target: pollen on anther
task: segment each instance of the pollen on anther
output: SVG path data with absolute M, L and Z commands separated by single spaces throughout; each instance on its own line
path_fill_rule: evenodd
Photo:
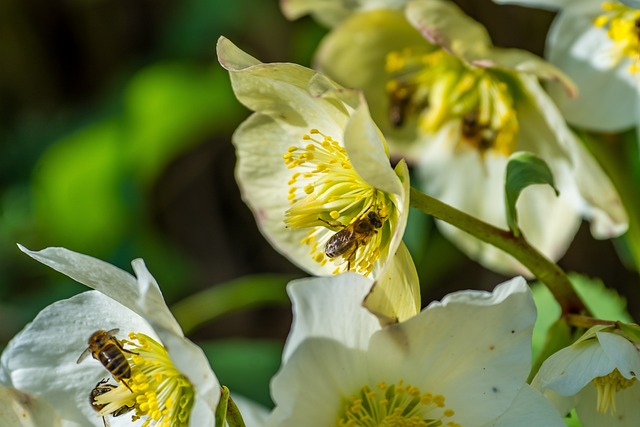
M 339 211 L 333 210 L 335 211 L 331 211 L 329 215 L 330 215 L 333 220 L 338 219 L 341 215 Z

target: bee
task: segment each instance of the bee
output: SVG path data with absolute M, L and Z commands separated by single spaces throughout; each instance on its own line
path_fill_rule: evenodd
M 108 379 L 101 379 L 91 391 L 89 395 L 89 401 L 93 408 L 96 412 L 100 412 L 107 404 L 97 404 L 95 401 L 96 398 L 118 387 L 112 384 L 108 384 Z M 117 409 L 110 413 L 113 417 L 117 417 L 126 413 L 134 409 L 134 406 L 123 405 L 123 406 Z M 105 427 L 109 427 L 109 424 L 106 418 L 103 415 L 102 419 Z
M 339 224 L 343 229 L 334 234 L 325 244 L 325 255 L 329 258 L 335 258 L 340 256 L 347 260 L 348 264 L 347 271 L 351 270 L 351 259 L 355 254 L 359 246 L 367 244 L 370 238 L 383 224 L 382 219 L 378 213 L 370 211 L 367 215 L 357 220 L 346 226 Z M 336 226 L 323 220 L 322 221 L 332 226 Z
M 93 333 L 88 340 L 88 347 L 82 352 L 77 361 L 79 365 L 90 353 L 94 359 L 99 360 L 102 364 L 113 377 L 116 380 L 129 387 L 125 380 L 131 378 L 131 368 L 124 353 L 138 354 L 125 349 L 115 335 L 120 329 L 112 329 L 108 331 L 100 330 Z

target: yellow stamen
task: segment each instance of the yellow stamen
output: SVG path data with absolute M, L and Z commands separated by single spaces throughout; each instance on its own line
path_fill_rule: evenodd
M 188 379 L 179 371 L 174 366 L 165 348 L 159 343 L 147 335 L 139 333 L 129 333 L 130 340 L 121 340 L 132 353 L 124 353 L 131 367 L 131 378 L 125 380 L 116 388 L 95 398 L 95 404 L 105 405 L 100 412 L 103 417 L 112 413 L 125 405 L 133 408 L 132 420 L 144 419 L 143 427 L 187 427 L 194 400 L 194 389 Z
M 289 181 L 289 199 L 292 206 L 285 212 L 285 223 L 288 228 L 311 228 L 301 243 L 311 245 L 310 252 L 312 259 L 324 266 L 329 258 L 341 264 L 334 270 L 335 274 L 347 271 L 355 271 L 367 276 L 372 272 L 376 261 L 383 255 L 390 242 L 391 231 L 388 219 L 395 214 L 395 208 L 388 195 L 365 182 L 354 169 L 344 147 L 332 137 L 316 129 L 312 129 L 301 138 L 308 143 L 303 147 L 290 147 L 287 153 L 296 153 L 290 157 L 285 154 L 283 158 L 286 166 L 296 169 Z M 332 250 L 337 244 L 329 242 L 339 232 L 344 240 L 344 248 L 340 246 Z M 369 218 L 370 214 L 374 215 L 374 222 Z
M 616 369 L 607 375 L 595 378 L 593 382 L 597 390 L 597 411 L 601 413 L 607 413 L 616 414 L 616 403 L 615 396 L 618 391 L 625 389 L 632 385 L 636 380 L 636 378 L 627 379 Z
M 451 419 L 455 416 L 455 411 L 450 408 L 445 408 L 445 397 L 441 395 L 434 395 L 427 392 L 423 392 L 418 388 L 409 384 L 405 385 L 401 379 L 397 384 L 379 383 L 373 388 L 365 384 L 358 393 L 345 399 L 341 413 L 337 419 L 336 425 L 342 427 L 364 426 L 369 427 L 386 426 L 409 427 L 434 427 L 438 426 L 461 427 L 460 424 Z
M 441 49 L 425 53 L 408 50 L 390 53 L 387 59 L 387 69 L 390 78 L 386 86 L 390 103 L 389 116 L 392 126 L 401 127 L 408 120 L 415 119 L 420 128 L 429 133 L 437 132 L 446 124 L 453 120 L 461 122 L 459 141 L 467 144 L 476 149 L 482 154 L 489 150 L 508 156 L 514 149 L 519 128 L 513 92 L 516 84 L 495 70 L 471 66 Z M 397 68 L 401 62 L 403 67 Z
M 620 3 L 605 2 L 602 4 L 603 14 L 594 19 L 594 26 L 605 29 L 609 38 L 613 41 L 614 46 L 609 53 L 612 61 L 612 66 L 618 63 L 625 57 L 630 58 L 634 61 L 629 67 L 629 73 L 636 73 L 640 68 L 637 63 L 640 59 L 640 10 L 634 9 L 626 6 Z

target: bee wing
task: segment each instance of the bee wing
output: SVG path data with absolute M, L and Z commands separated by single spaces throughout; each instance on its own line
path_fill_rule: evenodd
M 80 355 L 76 363 L 78 364 L 82 362 L 91 352 L 89 347 L 87 347 Z
M 112 335 L 112 336 L 118 333 L 119 332 L 119 328 L 116 328 L 112 329 L 108 331 L 107 332 L 108 335 Z

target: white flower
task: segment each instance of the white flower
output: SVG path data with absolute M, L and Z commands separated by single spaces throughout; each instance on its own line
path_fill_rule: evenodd
M 550 187 L 540 186 L 529 187 L 521 196 L 518 206 L 520 228 L 530 243 L 548 257 L 557 260 L 565 253 L 583 218 L 590 220 L 593 235 L 598 238 L 607 238 L 621 234 L 627 227 L 626 213 L 612 184 L 599 166 L 568 127 L 559 112 L 538 82 L 538 78 L 550 80 L 560 89 L 574 94 L 574 87 L 562 72 L 531 53 L 515 49 L 504 49 L 493 46 L 486 28 L 465 15 L 453 2 L 438 0 L 417 0 L 409 2 L 403 13 L 391 10 L 378 10 L 354 14 L 332 30 L 320 45 L 316 58 L 320 70 L 342 85 L 359 88 L 365 92 L 374 118 L 389 141 L 391 153 L 405 157 L 415 167 L 418 185 L 430 195 L 497 227 L 507 228 L 504 204 L 504 180 L 508 156 L 516 151 L 529 151 L 544 159 L 550 166 L 561 194 L 558 198 Z M 440 229 L 470 256 L 489 268 L 506 273 L 527 271 L 509 255 L 472 237 L 455 227 L 439 222 Z
M 377 280 L 378 301 L 373 309 L 392 320 L 408 318 L 418 312 L 420 302 L 417 275 L 409 254 L 402 241 L 408 215 L 409 191 L 409 177 L 406 162 L 400 161 L 394 169 L 390 163 L 385 140 L 369 114 L 368 107 L 361 93 L 343 88 L 313 70 L 291 63 L 264 64 L 242 51 L 222 36 L 217 47 L 220 62 L 229 72 L 236 97 L 254 113 L 238 127 L 233 137 L 238 159 L 236 175 L 244 199 L 250 207 L 262 232 L 274 247 L 303 269 L 315 275 L 329 275 L 351 270 Z M 388 287 L 390 272 L 401 275 L 402 279 L 394 281 L 395 287 Z
M 617 334 L 605 331 L 603 327 L 594 327 L 572 345 L 561 350 L 549 357 L 542 365 L 532 384 L 552 400 L 561 412 L 565 413 L 575 406 L 576 412 L 584 427 L 600 427 L 604 426 L 633 427 L 640 425 L 640 384 L 637 377 L 640 372 L 640 356 L 639 349 L 627 339 Z
M 49 248 L 36 252 L 20 247 L 29 256 L 85 285 L 94 289 L 48 306 L 8 344 L 0 359 L 0 383 L 43 398 L 58 410 L 63 420 L 71 425 L 104 425 L 100 415 L 107 415 L 124 406 L 134 407 L 132 411 L 112 418 L 112 425 L 130 425 L 133 415 L 142 419 L 135 425 L 152 426 L 214 426 L 214 414 L 220 395 L 220 386 L 202 350 L 186 338 L 177 322 L 166 305 L 157 283 L 140 258 L 131 262 L 137 278 L 103 261 L 62 248 Z M 130 378 L 117 382 L 99 361 L 91 359 L 76 364 L 78 357 L 87 347 L 87 340 L 95 331 L 118 329 L 116 336 L 127 349 L 137 354 L 125 353 L 131 369 Z M 90 393 L 102 378 L 115 386 L 113 391 L 102 395 L 94 404 L 105 405 L 99 415 L 89 400 Z
M 572 124 L 592 131 L 620 131 L 640 125 L 640 47 L 637 23 L 640 19 L 640 12 L 615 1 L 593 0 L 493 0 L 499 3 L 514 3 L 526 6 L 554 10 L 559 12 L 551 27 L 547 37 L 546 54 L 547 59 L 568 74 L 577 85 L 580 95 L 571 99 L 556 88 L 549 87 L 550 92 L 567 121 Z
M 283 355 L 283 365 L 272 381 L 272 396 L 276 405 L 267 426 L 383 425 L 448 426 L 478 427 L 483 426 L 564 426 L 560 416 L 548 402 L 525 383 L 531 360 L 531 337 L 535 316 L 535 308 L 525 280 L 517 278 L 498 286 L 493 292 L 467 291 L 451 294 L 439 302 L 434 302 L 416 316 L 402 323 L 382 328 L 375 317 L 361 306 L 360 302 L 372 283 L 364 277 L 349 273 L 329 278 L 305 279 L 293 282 L 288 289 L 294 308 L 294 322 Z M 374 419 L 368 424 L 361 421 L 367 417 Z
M 0 417 L 3 427 L 57 427 L 72 426 L 68 423 L 62 422 L 58 413 L 50 404 L 40 397 L 11 388 L 0 385 Z

